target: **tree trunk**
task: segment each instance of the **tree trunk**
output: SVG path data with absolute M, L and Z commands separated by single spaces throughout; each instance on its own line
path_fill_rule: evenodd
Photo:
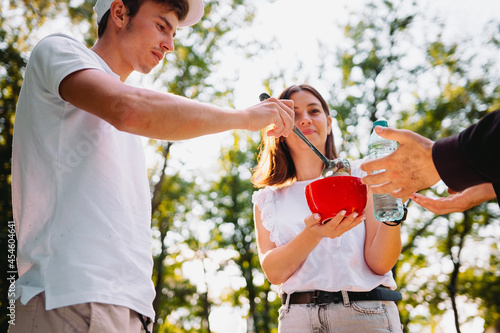
M 453 246 L 452 235 L 448 236 L 451 237 L 449 251 L 450 249 L 450 256 L 452 257 L 454 268 L 451 274 L 450 281 L 448 287 L 450 294 L 454 316 L 455 327 L 457 333 L 461 333 L 457 307 L 456 302 L 456 298 L 458 281 L 458 277 L 461 265 L 460 256 L 462 250 L 465 242 L 465 239 L 469 232 L 472 224 L 470 215 L 467 210 L 464 214 L 463 228 L 460 234 L 460 239 L 457 245 L 458 247 L 458 251 L 454 259 L 451 251 Z
M 164 244 L 164 240 L 168 231 L 170 223 L 166 222 L 160 221 L 158 227 L 160 231 L 161 247 L 161 251 L 157 258 L 154 259 L 154 269 L 157 273 L 157 278 L 155 288 L 156 296 L 153 302 L 153 306 L 155 313 L 159 313 L 159 302 L 161 298 L 161 293 L 163 288 L 164 270 L 163 262 L 164 262 L 166 255 L 166 249 Z M 162 153 L 163 157 L 162 173 L 161 171 L 160 179 L 154 188 L 152 200 L 152 214 L 156 211 L 161 200 L 159 196 L 161 192 L 161 188 L 165 178 L 165 171 L 167 163 L 167 160 L 172 143 L 168 142 L 166 148 L 165 146 Z M 155 317 L 153 327 L 153 332 L 157 331 L 158 329 L 156 318 Z

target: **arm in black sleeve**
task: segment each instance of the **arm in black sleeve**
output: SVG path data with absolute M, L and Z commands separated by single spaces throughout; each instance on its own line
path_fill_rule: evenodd
M 456 191 L 461 191 L 469 187 L 483 183 L 492 183 L 498 196 L 500 189 L 500 110 L 496 110 L 483 117 L 478 123 L 471 126 L 459 134 L 455 136 L 436 141 L 433 146 L 432 153 L 434 163 L 441 178 L 447 186 Z

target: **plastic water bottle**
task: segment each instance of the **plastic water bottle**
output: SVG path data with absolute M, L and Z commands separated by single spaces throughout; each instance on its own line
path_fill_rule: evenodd
M 404 215 L 404 207 L 401 199 L 395 198 L 389 194 L 377 194 L 373 193 L 374 211 L 375 218 L 379 221 L 397 221 L 402 219 Z M 397 146 L 397 142 L 380 137 L 374 130 L 375 126 L 379 126 L 388 127 L 388 124 L 386 120 L 376 120 L 373 125 L 373 130 L 370 136 L 368 146 L 369 144 L 369 155 L 370 159 L 374 159 L 386 156 L 396 150 Z M 380 170 L 373 173 L 381 172 L 385 170 Z

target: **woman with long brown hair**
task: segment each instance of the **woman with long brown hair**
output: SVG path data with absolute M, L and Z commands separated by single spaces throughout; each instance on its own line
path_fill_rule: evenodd
M 364 212 L 354 212 L 348 216 L 344 210 L 323 225 L 318 214 L 312 215 L 307 205 L 304 190 L 309 183 L 320 178 L 324 164 L 295 134 L 282 139 L 264 136 L 259 161 L 252 177 L 253 184 L 262 189 L 254 193 L 253 200 L 257 241 L 261 266 L 269 281 L 280 286 L 281 305 L 279 317 L 279 332 L 401 332 L 399 313 L 394 301 L 401 298 L 400 293 L 395 291 L 396 286 L 391 271 L 401 252 L 400 226 L 391 227 L 376 221 L 373 216 L 373 205 L 370 192 Z M 313 144 L 331 160 L 337 157 L 328 105 L 316 89 L 307 84 L 286 88 L 278 99 L 293 100 L 296 125 Z M 353 175 L 362 176 L 358 160 L 351 163 Z

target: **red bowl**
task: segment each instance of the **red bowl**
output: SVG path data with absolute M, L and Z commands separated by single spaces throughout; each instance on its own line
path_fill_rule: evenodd
M 342 210 L 346 210 L 348 215 L 355 211 L 361 214 L 364 210 L 367 200 L 367 189 L 359 177 L 349 176 L 333 176 L 320 179 L 313 182 L 306 186 L 305 193 L 308 205 L 312 213 L 319 213 L 322 218 L 322 223 L 326 222 Z

